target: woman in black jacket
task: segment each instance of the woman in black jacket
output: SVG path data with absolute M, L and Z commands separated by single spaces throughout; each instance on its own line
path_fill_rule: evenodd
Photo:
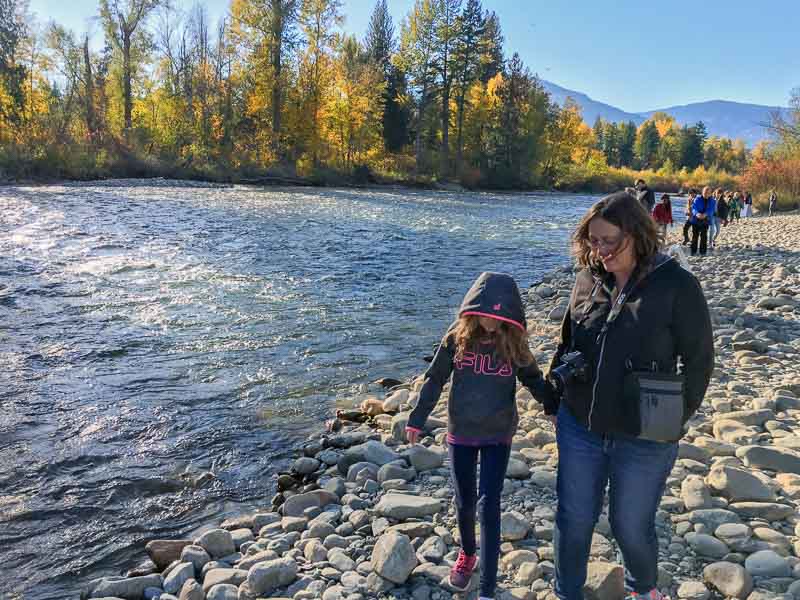
M 655 513 L 677 455 L 678 442 L 684 424 L 701 404 L 714 366 L 713 340 L 708 307 L 698 280 L 674 260 L 658 253 L 658 235 L 655 223 L 635 197 L 623 192 L 604 197 L 587 212 L 573 235 L 573 250 L 580 268 L 562 327 L 561 341 L 551 367 L 550 378 L 559 385 L 561 397 L 557 419 L 558 467 L 558 506 L 555 531 L 556 595 L 563 600 L 582 600 L 593 529 L 602 508 L 605 489 L 609 483 L 610 523 L 626 564 L 626 586 L 634 598 L 660 599 L 656 589 L 658 546 L 655 530 Z M 664 439 L 642 431 L 649 396 L 637 384 L 631 394 L 631 382 L 642 374 L 683 390 L 674 395 L 671 413 L 674 433 Z

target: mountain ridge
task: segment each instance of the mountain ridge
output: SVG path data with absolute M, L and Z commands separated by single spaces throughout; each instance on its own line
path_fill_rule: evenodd
M 763 125 L 768 124 L 774 112 L 788 110 L 782 107 L 770 106 L 719 99 L 690 103 L 635 113 L 626 111 L 605 103 L 593 99 L 587 94 L 566 88 L 546 80 L 541 80 L 543 87 L 559 105 L 563 105 L 567 97 L 570 97 L 581 107 L 584 119 L 591 127 L 598 116 L 609 122 L 622 122 L 633 121 L 637 126 L 657 112 L 664 112 L 674 117 L 679 125 L 692 125 L 700 120 L 705 124 L 709 134 L 734 139 L 742 139 L 748 147 L 754 146 L 760 141 L 770 139 L 770 131 Z

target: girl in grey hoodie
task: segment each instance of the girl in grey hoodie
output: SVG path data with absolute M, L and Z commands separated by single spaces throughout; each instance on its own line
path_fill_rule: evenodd
M 485 272 L 475 281 L 462 302 L 458 318 L 445 335 L 427 372 L 417 405 L 410 415 L 406 432 L 409 443 L 416 443 L 448 379 L 453 378 L 448 400 L 448 444 L 462 548 L 450 574 L 450 584 L 459 589 L 467 589 L 477 563 L 475 533 L 476 509 L 480 503 L 481 536 L 481 599 L 491 599 L 495 592 L 500 541 L 500 498 L 514 434 L 519 420 L 516 402 L 517 379 L 544 405 L 546 415 L 554 415 L 558 407 L 552 388 L 545 380 L 529 348 L 524 310 L 519 290 L 513 278 L 505 274 Z M 481 464 L 479 483 L 476 475 L 478 458 Z

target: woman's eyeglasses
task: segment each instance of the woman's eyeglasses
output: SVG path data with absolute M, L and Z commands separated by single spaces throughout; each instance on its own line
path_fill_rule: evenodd
M 597 238 L 590 236 L 588 239 L 588 243 L 592 250 L 609 250 L 613 251 L 617 250 L 624 240 L 625 235 L 624 232 L 615 237 Z

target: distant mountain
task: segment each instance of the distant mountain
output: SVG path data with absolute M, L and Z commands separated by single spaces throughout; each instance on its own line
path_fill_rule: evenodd
M 632 121 L 638 125 L 656 112 L 664 112 L 673 116 L 680 125 L 691 125 L 699 121 L 704 122 L 710 135 L 724 136 L 734 139 L 741 138 L 750 147 L 769 137 L 769 131 L 762 126 L 770 121 L 772 113 L 785 109 L 777 107 L 718 100 L 709 101 L 658 109 L 639 113 L 630 113 L 607 104 L 596 101 L 583 93 L 567 89 L 542 79 L 542 84 L 556 102 L 562 105 L 568 95 L 582 108 L 584 120 L 591 126 L 599 115 L 605 120 L 613 122 L 623 122 Z
M 540 80 L 545 89 L 558 104 L 563 106 L 567 97 L 570 97 L 581 107 L 584 121 L 590 125 L 594 124 L 598 116 L 607 121 L 612 122 L 622 122 L 633 121 L 638 125 L 642 123 L 646 118 L 634 113 L 630 113 L 604 103 L 596 101 L 591 98 L 587 95 L 576 91 L 567 89 L 545 80 Z

